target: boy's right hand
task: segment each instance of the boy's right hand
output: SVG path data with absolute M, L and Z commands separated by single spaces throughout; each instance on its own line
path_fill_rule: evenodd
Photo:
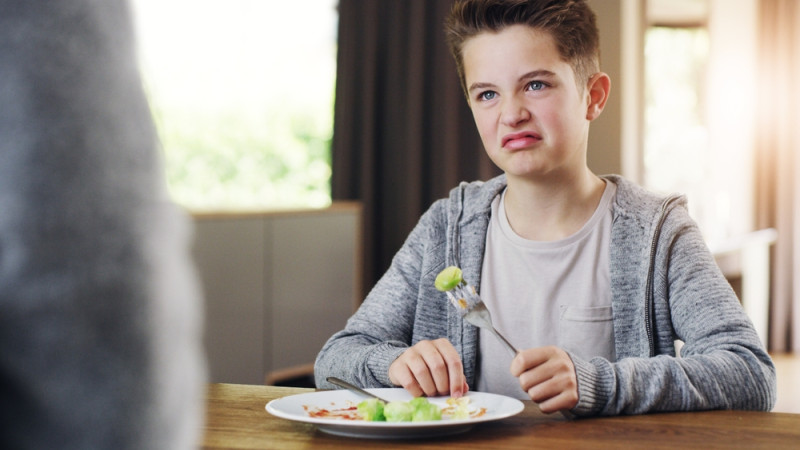
M 422 395 L 431 396 L 438 396 L 449 395 L 453 397 L 461 397 L 468 391 L 468 387 L 459 355 L 451 343 L 445 337 L 432 341 L 421 341 L 409 348 L 403 353 L 390 365 L 388 374 L 391 382 L 404 388 L 416 398 Z

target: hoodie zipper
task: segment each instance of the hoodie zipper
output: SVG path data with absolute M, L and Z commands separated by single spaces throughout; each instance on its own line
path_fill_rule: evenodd
M 454 223 L 449 237 L 452 247 L 451 253 L 452 261 L 448 265 L 452 265 L 460 267 L 460 231 L 461 219 L 463 214 L 464 204 L 464 191 L 466 187 L 466 182 L 461 182 L 459 186 L 458 196 L 457 200 L 459 207 L 454 219 Z
M 673 202 L 681 197 L 678 195 L 671 195 L 665 199 L 662 203 L 660 211 L 660 217 L 651 242 L 649 267 L 646 285 L 646 297 L 645 324 L 649 347 L 650 357 L 655 356 L 655 339 L 653 335 L 654 321 L 655 321 L 654 312 L 654 277 L 656 254 L 657 246 L 663 224 L 666 218 L 668 209 Z

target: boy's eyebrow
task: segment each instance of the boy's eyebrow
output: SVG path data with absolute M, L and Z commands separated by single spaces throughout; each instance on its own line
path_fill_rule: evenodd
M 480 82 L 476 82 L 476 83 L 471 84 L 468 89 L 469 93 L 470 92 L 477 89 L 491 88 L 495 87 L 495 85 L 491 83 Z
M 535 70 L 527 73 L 519 77 L 519 81 L 523 81 L 528 79 L 542 77 L 546 77 L 550 78 L 556 75 L 555 73 L 549 70 L 543 69 L 538 69 L 540 70 Z
M 555 76 L 556 74 L 549 70 L 543 69 L 539 69 L 527 73 L 519 77 L 518 81 L 521 82 L 533 78 L 545 77 L 550 78 Z M 493 83 L 481 82 L 475 82 L 469 86 L 468 91 L 470 92 L 477 89 L 492 88 L 496 87 Z

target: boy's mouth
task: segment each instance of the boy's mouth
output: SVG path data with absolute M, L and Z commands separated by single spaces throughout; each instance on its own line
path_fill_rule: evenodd
M 542 137 L 536 133 L 527 131 L 505 135 L 502 139 L 502 145 L 503 147 L 511 150 L 523 148 L 527 147 L 541 141 Z

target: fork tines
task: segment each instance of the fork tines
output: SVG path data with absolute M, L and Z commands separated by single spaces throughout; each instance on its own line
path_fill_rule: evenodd
M 466 284 L 463 282 L 450 291 L 446 292 L 449 301 L 455 306 L 462 316 L 468 313 L 475 305 L 481 301 L 476 290 L 473 286 Z

